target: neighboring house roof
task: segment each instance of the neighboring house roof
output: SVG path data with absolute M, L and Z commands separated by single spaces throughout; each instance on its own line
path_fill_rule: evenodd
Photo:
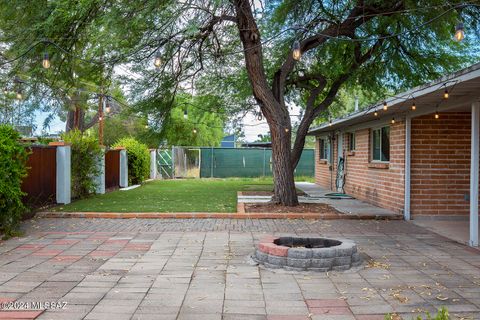
M 271 148 L 271 142 L 249 142 L 247 143 L 242 143 L 242 147 L 246 147 L 253 148 L 257 147 L 260 148 Z
M 386 100 L 388 107 L 387 111 L 383 111 L 383 100 L 363 110 L 351 113 L 335 119 L 330 123 L 324 123 L 319 126 L 310 129 L 307 135 L 317 135 L 345 128 L 365 122 L 371 122 L 377 119 L 395 116 L 402 117 L 409 112 L 413 98 L 417 107 L 416 114 L 429 113 L 437 109 L 441 111 L 448 107 L 459 107 L 480 97 L 480 62 L 469 67 L 448 75 L 442 77 L 429 83 L 416 87 Z M 445 89 L 445 83 L 449 90 L 449 97 L 448 102 L 443 103 L 441 97 Z M 373 116 L 375 112 L 378 112 L 378 117 Z

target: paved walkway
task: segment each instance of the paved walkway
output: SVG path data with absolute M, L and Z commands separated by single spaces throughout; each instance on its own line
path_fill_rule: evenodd
M 383 319 L 384 313 L 396 311 L 408 319 L 415 314 L 447 305 L 454 319 L 480 319 L 480 252 L 448 240 L 410 223 L 402 221 L 357 221 L 197 219 L 180 220 L 130 219 L 125 220 L 105 219 L 37 219 L 24 223 L 25 237 L 0 242 L 0 302 L 15 300 L 29 303 L 54 301 L 67 302 L 66 310 L 55 304 L 56 310 L 42 306 L 47 311 L 0 311 L 0 319 L 26 318 L 51 319 L 226 319 L 261 319 L 370 320 Z M 341 236 L 355 240 L 361 252 L 373 260 L 357 270 L 322 274 L 265 270 L 251 263 L 247 258 L 253 251 L 255 243 L 266 234 L 289 235 Z
M 328 193 L 332 193 L 332 191 L 327 189 L 323 188 L 316 184 L 307 182 L 297 182 L 296 186 L 303 191 L 310 197 L 311 201 L 316 201 L 320 203 L 324 203 L 330 205 L 340 212 L 347 214 L 369 215 L 386 216 L 393 216 L 400 215 L 392 211 L 378 207 L 357 199 L 331 199 L 324 196 Z

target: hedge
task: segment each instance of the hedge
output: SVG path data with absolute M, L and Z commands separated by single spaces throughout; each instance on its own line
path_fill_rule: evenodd
M 140 184 L 148 178 L 150 169 L 150 154 L 147 145 L 141 143 L 133 138 L 129 137 L 127 138 L 123 138 L 117 141 L 114 146 L 117 147 L 122 147 L 126 148 L 127 152 L 128 164 L 128 173 L 129 185 L 134 184 Z
M 17 229 L 22 216 L 26 209 L 22 202 L 22 198 L 25 194 L 21 191 L 22 179 L 26 176 L 27 172 L 26 164 L 28 153 L 19 141 L 20 137 L 19 133 L 10 126 L 0 125 L 0 216 L 0 230 L 4 235 L 4 237 L 9 237 L 15 235 Z

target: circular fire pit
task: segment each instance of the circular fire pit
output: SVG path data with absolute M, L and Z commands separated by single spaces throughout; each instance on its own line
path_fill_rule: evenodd
M 342 271 L 361 264 L 361 259 L 355 243 L 351 240 L 345 239 L 310 238 L 290 237 L 283 237 L 277 238 L 271 237 L 261 241 L 258 245 L 255 254 L 253 258 L 259 263 L 271 268 L 284 268 L 288 270 L 303 271 L 307 270 L 325 272 L 331 270 Z

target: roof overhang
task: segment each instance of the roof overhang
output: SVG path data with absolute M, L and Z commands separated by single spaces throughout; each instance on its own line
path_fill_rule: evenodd
M 383 111 L 383 101 L 370 106 L 364 110 L 352 113 L 339 118 L 335 119 L 330 123 L 325 123 L 308 131 L 308 135 L 319 135 L 335 131 L 346 130 L 350 127 L 356 126 L 360 124 L 373 125 L 380 120 L 391 119 L 391 118 L 400 119 L 409 114 L 413 117 L 431 113 L 437 110 L 440 112 L 462 108 L 469 105 L 475 101 L 479 101 L 480 95 L 480 62 L 469 67 L 426 84 L 396 95 L 392 98 L 386 100 L 388 107 L 387 111 Z M 445 88 L 444 83 L 449 89 L 449 99 L 443 99 L 443 95 Z M 412 111 L 411 107 L 414 97 L 417 110 Z M 378 116 L 373 115 L 377 112 Z

